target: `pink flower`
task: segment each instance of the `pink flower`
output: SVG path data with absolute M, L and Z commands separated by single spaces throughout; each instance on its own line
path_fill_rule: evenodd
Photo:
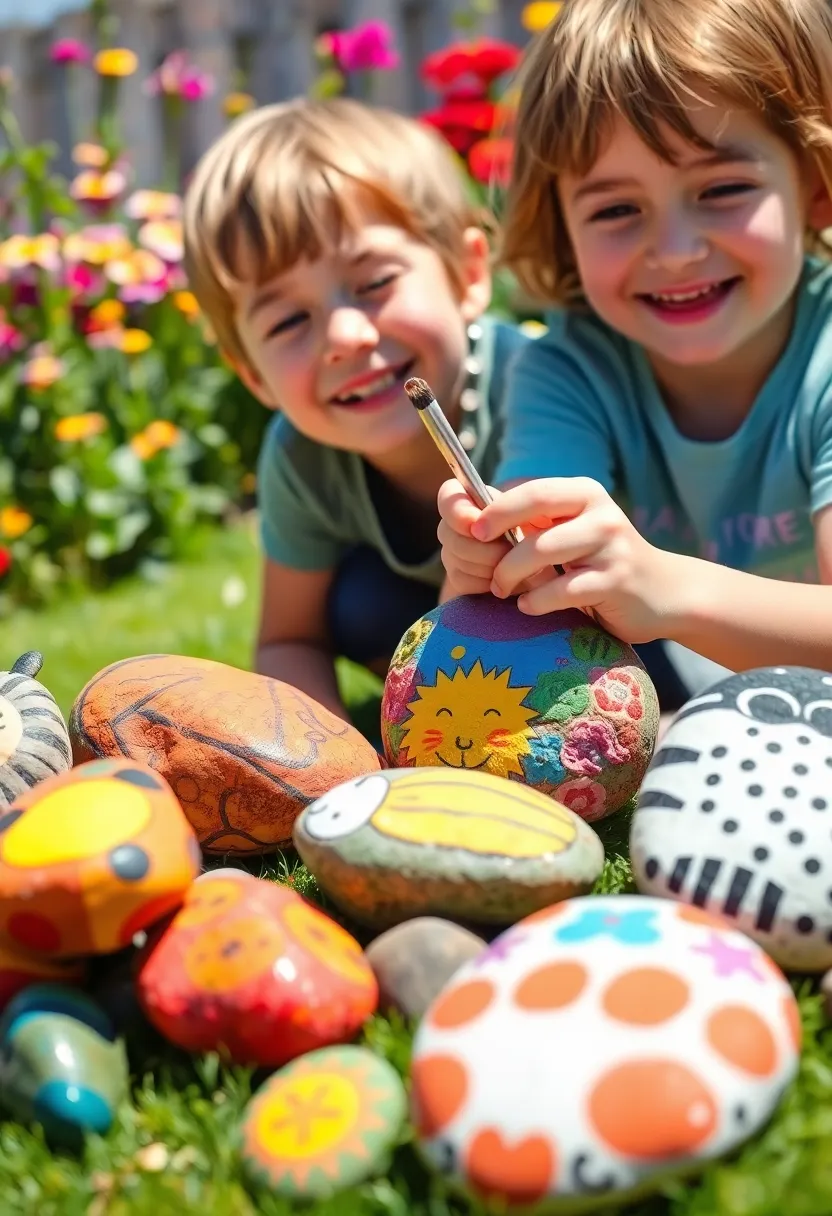
M 408 703 L 415 699 L 415 690 L 418 679 L 418 672 L 416 664 L 412 663 L 402 668 L 391 667 L 386 678 L 381 711 L 382 720 L 392 723 L 402 723 L 408 716 Z
M 54 42 L 50 48 L 49 54 L 52 62 L 58 64 L 81 64 L 89 62 L 91 58 L 91 52 L 88 46 L 80 40 L 65 37 Z
M 180 98 L 187 101 L 197 101 L 213 93 L 215 85 L 213 78 L 190 62 L 186 52 L 181 50 L 172 52 L 168 55 L 158 69 L 148 77 L 143 86 L 145 93 L 150 96 L 162 95 Z
M 345 73 L 372 70 L 391 70 L 399 66 L 400 58 L 393 46 L 393 34 L 389 26 L 383 21 L 369 21 L 350 30 L 331 32 L 328 36 L 328 48 L 338 67 Z
M 616 765 L 626 763 L 630 758 L 630 753 L 619 741 L 612 723 L 606 720 L 588 720 L 584 719 L 574 724 L 562 748 L 561 757 L 563 764 L 574 772 L 587 776 L 600 773 L 606 767 L 605 762 Z
M 25 344 L 24 336 L 17 328 L 6 321 L 2 310 L 0 310 L 0 364 L 6 362 L 16 352 L 22 349 Z
M 643 715 L 642 689 L 636 677 L 626 670 L 621 668 L 608 669 L 597 681 L 592 682 L 592 690 L 595 701 L 599 709 L 606 713 L 625 713 L 631 719 L 638 722 Z
M 592 822 L 603 818 L 606 798 L 606 791 L 602 786 L 584 776 L 564 782 L 556 788 L 553 794 L 553 798 L 588 822 Z

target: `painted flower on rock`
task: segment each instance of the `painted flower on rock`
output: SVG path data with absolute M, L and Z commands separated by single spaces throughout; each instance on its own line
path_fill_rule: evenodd
M 567 781 L 554 790 L 553 798 L 590 823 L 604 817 L 606 798 L 606 792 L 603 786 L 585 776 L 581 776 Z
M 522 764 L 526 780 L 532 785 L 557 785 L 566 775 L 562 760 L 562 738 L 557 734 L 539 732 L 530 739 L 531 754 L 522 758 Z
M 634 721 L 640 720 L 644 712 L 641 686 L 635 677 L 627 670 L 615 668 L 604 672 L 599 678 L 593 680 L 594 673 L 589 673 L 592 684 L 592 694 L 598 708 L 607 713 L 624 713 Z
M 573 772 L 586 776 L 598 774 L 606 767 L 605 763 L 615 765 L 626 763 L 630 758 L 630 752 L 620 743 L 613 725 L 609 721 L 596 719 L 583 719 L 573 725 L 563 746 L 562 755 L 564 764 Z
M 630 909 L 614 914 L 607 907 L 597 908 L 585 908 L 574 921 L 558 928 L 554 936 L 559 942 L 580 943 L 602 936 L 608 936 L 624 945 L 648 945 L 660 940 L 660 934 L 654 924 L 657 914 L 654 908 Z

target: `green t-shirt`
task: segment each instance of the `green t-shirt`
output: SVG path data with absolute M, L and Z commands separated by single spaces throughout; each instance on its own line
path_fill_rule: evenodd
M 591 315 L 558 311 L 549 316 L 549 332 L 526 349 L 513 367 L 507 394 L 503 455 L 497 473 L 497 484 L 540 477 L 587 476 L 601 482 L 623 507 L 643 535 L 659 548 L 707 558 L 739 570 L 783 580 L 810 583 L 819 581 L 811 516 L 832 502 L 832 266 L 808 258 L 798 292 L 791 338 L 739 429 L 728 438 L 711 443 L 682 436 L 667 412 L 644 350 Z
M 373 477 L 364 460 L 356 453 L 321 445 L 298 432 L 286 418 L 279 414 L 271 421 L 265 436 L 258 467 L 258 501 L 263 549 L 270 559 L 291 568 L 310 571 L 334 569 L 352 547 L 361 544 L 375 548 L 392 571 L 430 585 L 441 586 L 443 574 L 438 546 L 425 560 L 414 562 L 391 532 L 391 519 L 382 524 L 372 492 Z M 474 432 L 469 455 L 486 482 L 494 477 L 502 428 L 502 404 L 506 367 L 529 340 L 514 327 L 487 317 L 479 322 L 481 334 L 472 353 L 480 364 L 479 385 L 480 404 L 476 410 L 463 415 L 462 427 Z

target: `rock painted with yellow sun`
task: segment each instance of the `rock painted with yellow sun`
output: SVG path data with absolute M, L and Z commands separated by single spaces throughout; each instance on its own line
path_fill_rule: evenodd
M 602 844 L 592 828 L 576 814 L 540 792 L 481 771 L 426 767 L 386 770 L 343 783 L 304 810 L 294 826 L 294 845 L 325 893 L 354 918 L 376 927 L 388 927 L 415 916 L 431 915 L 461 918 L 485 923 L 508 924 L 532 912 L 589 889 L 605 864 Z
M 244 1114 L 242 1134 L 242 1160 L 248 1178 L 256 1184 L 291 1199 L 324 1198 L 385 1171 L 405 1117 L 407 1101 L 403 1084 L 390 1064 L 361 1046 L 342 1046 L 312 1051 L 271 1076 L 252 1098 Z
M 486 773 L 530 786 L 555 799 L 591 823 L 621 809 L 637 792 L 654 750 L 659 720 L 658 700 L 653 684 L 634 650 L 597 625 L 585 613 L 572 609 L 539 617 L 524 616 L 513 599 L 502 601 L 490 595 L 458 597 L 436 608 L 416 622 L 403 637 L 395 653 L 386 679 L 382 708 L 382 730 L 386 759 L 392 767 L 437 766 L 445 769 Z

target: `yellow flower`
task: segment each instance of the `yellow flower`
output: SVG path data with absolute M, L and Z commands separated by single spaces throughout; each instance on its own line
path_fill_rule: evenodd
M 110 281 L 119 286 L 124 286 L 142 283 L 155 283 L 164 280 L 166 273 L 165 263 L 156 255 L 148 250 L 140 249 L 121 257 L 108 261 L 105 267 L 105 274 Z
M 97 436 L 107 429 L 108 423 L 106 418 L 99 412 L 88 412 L 81 414 L 68 416 L 58 420 L 55 426 L 55 437 L 61 442 L 75 442 Z
M 180 262 L 184 256 L 183 229 L 181 219 L 149 221 L 142 226 L 138 233 L 138 240 L 141 245 L 169 263 Z
M 64 257 L 69 261 L 83 261 L 93 265 L 100 266 L 114 260 L 129 257 L 133 248 L 132 244 L 125 231 L 118 225 L 91 225 L 66 237 L 63 246 Z
M 226 116 L 232 118 L 237 117 L 250 110 L 256 105 L 255 100 L 251 95 L 244 92 L 232 92 L 225 96 L 223 103 L 223 110 Z
M 0 532 L 6 539 L 15 540 L 27 532 L 34 522 L 32 516 L 22 508 L 13 505 L 4 507 L 0 512 Z
M 136 72 L 138 65 L 138 58 L 134 52 L 126 48 L 109 48 L 99 52 L 95 57 L 93 66 L 100 75 L 110 77 L 128 77 Z
M 155 420 L 146 427 L 145 433 L 149 441 L 159 450 L 174 447 L 179 441 L 182 432 L 176 425 L 167 420 Z
M 72 161 L 81 168 L 103 169 L 109 160 L 109 154 L 105 148 L 98 144 L 87 142 L 80 142 L 72 149 Z
M 173 293 L 171 298 L 174 306 L 190 320 L 196 319 L 200 312 L 199 305 L 195 296 L 191 291 L 185 290 L 181 290 Z
M 64 375 L 65 367 L 61 360 L 49 354 L 40 354 L 30 359 L 24 366 L 22 373 L 22 382 L 31 389 L 39 390 L 48 388 Z
M 156 454 L 157 449 L 150 443 L 145 432 L 141 432 L 132 437 L 129 447 L 140 460 L 147 460 Z
M 20 269 L 34 265 L 46 270 L 56 271 L 60 265 L 60 258 L 59 254 L 60 244 L 57 237 L 49 232 L 35 236 L 15 235 L 0 243 L 0 266 L 13 270 Z
M 126 185 L 126 177 L 117 170 L 112 170 L 102 173 L 94 169 L 89 169 L 82 172 L 71 182 L 69 192 L 72 198 L 78 201 L 90 204 L 108 204 L 114 201 L 123 191 Z
M 143 330 L 135 328 L 129 328 L 121 331 L 120 340 L 118 347 L 124 354 L 133 355 L 143 353 L 149 349 L 153 341 L 151 335 Z
M 124 305 L 121 301 L 114 299 L 105 299 L 91 309 L 90 320 L 96 327 L 107 328 L 117 325 L 123 320 L 126 310 Z
M 560 11 L 562 4 L 559 0 L 534 0 L 523 8 L 521 15 L 521 23 L 526 30 L 532 33 L 537 33 L 548 27 Z
M 139 189 L 133 193 L 125 203 L 125 212 L 130 218 L 140 220 L 152 220 L 175 219 L 181 214 L 182 202 L 179 196 L 173 193 L 147 189 Z

